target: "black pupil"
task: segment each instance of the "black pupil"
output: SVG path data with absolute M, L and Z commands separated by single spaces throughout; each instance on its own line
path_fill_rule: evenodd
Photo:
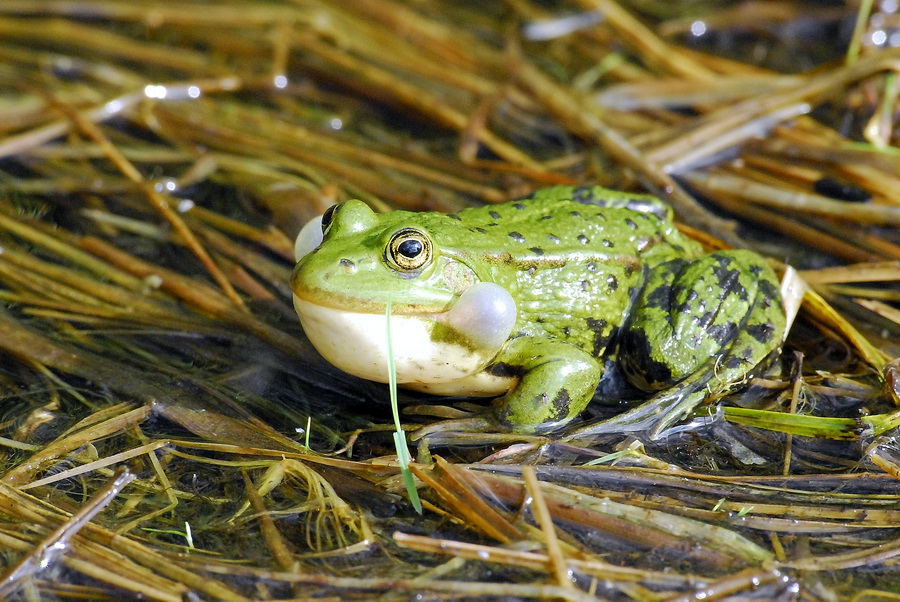
M 397 248 L 398 252 L 405 257 L 410 258 L 414 258 L 422 252 L 423 246 L 419 240 L 409 239 L 401 242 Z

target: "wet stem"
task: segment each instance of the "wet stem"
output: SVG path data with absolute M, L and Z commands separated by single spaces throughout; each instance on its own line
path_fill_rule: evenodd
M 393 435 L 399 463 L 405 486 L 411 502 L 418 513 L 422 514 L 422 506 L 418 494 L 413 475 L 409 468 L 410 456 L 405 436 L 400 421 L 397 394 L 396 367 L 393 351 L 391 328 L 391 319 L 392 301 L 388 299 L 385 312 L 386 316 L 387 357 L 390 398 L 393 417 L 396 430 Z

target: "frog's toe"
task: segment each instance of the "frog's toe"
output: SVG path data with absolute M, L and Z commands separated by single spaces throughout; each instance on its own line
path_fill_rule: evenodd
M 488 415 L 476 415 L 472 417 L 439 421 L 411 432 L 409 437 L 411 441 L 416 441 L 427 438 L 430 439 L 437 435 L 445 436 L 451 433 L 485 433 L 497 430 L 497 423 Z
M 662 439 L 670 434 L 672 425 L 684 419 L 695 407 L 703 402 L 707 393 L 702 383 L 703 377 L 699 375 L 681 383 L 670 389 L 659 392 L 630 410 L 610 418 L 584 425 L 571 430 L 563 437 L 563 441 L 571 443 L 582 443 L 598 436 L 628 434 L 646 438 L 651 441 Z

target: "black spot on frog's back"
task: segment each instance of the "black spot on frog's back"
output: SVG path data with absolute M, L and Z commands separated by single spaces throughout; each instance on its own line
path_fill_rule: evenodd
M 609 345 L 612 339 L 613 333 L 607 321 L 603 319 L 597 319 L 590 317 L 586 319 L 586 325 L 589 330 L 593 332 L 593 343 L 592 354 L 596 357 L 600 357 Z
M 670 308 L 672 295 L 672 285 L 666 284 L 657 287 L 647 293 L 644 302 L 644 306 L 647 308 L 661 309 L 666 311 Z
M 592 187 L 581 186 L 583 187 L 578 187 L 572 190 L 572 200 L 580 203 L 591 204 L 595 199 L 595 195 Z
M 773 302 L 781 304 L 781 294 L 777 284 L 767 279 L 760 279 L 757 284 L 758 289 L 758 293 L 762 298 L 767 307 Z
M 734 322 L 729 322 L 722 324 L 708 324 L 705 328 L 707 335 L 714 339 L 719 346 L 723 346 L 733 339 L 738 329 L 738 324 Z
M 773 334 L 775 331 L 775 327 L 771 324 L 765 323 L 763 324 L 758 324 L 746 326 L 745 331 L 760 343 L 765 344 L 772 342 Z
M 718 257 L 715 266 L 713 270 L 713 274 L 716 279 L 719 290 L 725 291 L 729 294 L 734 294 L 743 300 L 747 300 L 748 294 L 746 289 L 740 284 L 740 271 L 737 267 L 732 267 L 733 259 L 730 257 Z

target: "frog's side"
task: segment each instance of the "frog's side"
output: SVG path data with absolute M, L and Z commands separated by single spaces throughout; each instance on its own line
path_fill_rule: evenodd
M 437 394 L 498 396 L 494 415 L 503 426 L 522 431 L 549 430 L 569 422 L 587 406 L 609 360 L 618 362 L 633 385 L 649 392 L 689 382 L 688 390 L 661 409 L 644 409 L 617 423 L 624 427 L 662 429 L 699 402 L 710 379 L 726 384 L 742 380 L 780 345 L 786 323 L 775 275 L 759 255 L 739 250 L 704 254 L 697 244 L 683 236 L 672 223 L 671 209 L 655 197 L 615 192 L 597 187 L 556 187 L 539 191 L 530 198 L 502 205 L 467 209 L 454 214 L 395 212 L 378 215 L 358 200 L 331 208 L 323 218 L 324 240 L 307 241 L 292 276 L 295 305 L 307 335 L 324 357 L 347 372 L 373 380 L 387 381 L 386 305 L 392 303 L 392 340 L 399 384 Z

